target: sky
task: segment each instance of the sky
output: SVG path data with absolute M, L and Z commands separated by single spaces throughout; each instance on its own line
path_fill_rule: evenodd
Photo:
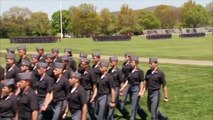
M 181 6 L 186 2 L 189 0 L 186 0 L 0 0 L 0 14 L 4 13 L 4 12 L 9 10 L 10 8 L 14 6 L 25 7 L 29 8 L 32 12 L 40 12 L 40 11 L 44 12 L 48 14 L 49 18 L 51 18 L 51 16 L 55 11 L 60 10 L 60 1 L 61 1 L 61 3 L 62 9 L 66 9 L 68 10 L 70 6 L 78 6 L 83 3 L 87 3 L 93 4 L 96 8 L 97 12 L 100 12 L 102 8 L 107 8 L 111 11 L 119 11 L 122 5 L 124 4 L 128 4 L 130 8 L 135 9 L 133 10 L 140 9 L 152 6 L 164 4 L 165 5 L 171 5 L 176 7 L 180 7 Z M 194 1 L 198 4 L 205 6 L 209 3 L 213 1 L 211 0 L 192 0 Z

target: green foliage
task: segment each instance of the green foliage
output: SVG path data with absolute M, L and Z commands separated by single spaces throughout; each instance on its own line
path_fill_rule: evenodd
M 101 19 L 98 15 L 96 11 L 96 7 L 91 4 L 82 4 L 77 7 L 70 7 L 69 12 L 70 12 L 70 16 L 72 16 L 72 20 L 71 18 L 72 24 L 72 32 L 76 35 L 74 36 L 85 37 L 89 37 L 94 34 L 96 34 L 98 33 L 100 29 L 100 25 Z
M 101 34 L 109 35 L 115 32 L 116 29 L 115 24 L 115 17 L 110 13 L 109 9 L 105 8 L 101 10 L 100 15 L 101 18 L 100 31 Z
M 176 22 L 177 17 L 178 17 L 175 10 L 174 10 L 169 6 L 165 5 L 161 5 L 159 6 L 155 9 L 154 13 L 159 19 L 161 23 L 161 28 L 165 28 L 163 29 L 168 28 L 166 29 L 170 28 L 173 28 Z
M 139 24 L 145 28 L 143 29 L 156 29 L 160 28 L 161 24 L 159 19 L 151 12 L 145 11 L 141 11 L 143 12 L 140 12 L 138 16 L 140 17 L 138 17 L 139 21 Z
M 31 19 L 29 21 L 30 30 L 32 34 L 32 35 L 39 36 L 46 35 L 50 34 L 50 22 L 48 18 L 48 15 L 46 13 L 42 12 L 34 12 L 36 13 L 32 13 Z
M 60 15 L 60 11 L 59 11 L 55 11 L 57 12 L 53 13 L 51 22 L 52 32 L 54 34 L 60 33 L 61 32 Z M 70 12 L 66 10 L 62 10 L 61 13 L 62 11 L 62 27 L 63 35 L 67 34 L 69 32 L 69 28 L 71 24 L 71 20 L 70 16 L 71 17 L 69 13 Z
M 182 14 L 182 23 L 184 27 L 194 27 L 192 28 L 200 27 L 204 25 L 208 24 L 209 20 L 209 15 L 207 11 L 206 12 L 205 8 L 200 5 L 198 5 L 188 10 Z
M 130 33 L 133 32 L 140 32 L 142 31 L 142 27 L 139 24 L 137 20 L 137 13 L 135 12 L 130 8 L 129 7 L 129 6 L 124 4 L 121 8 L 120 12 L 117 19 L 117 28 L 118 26 L 119 33 L 124 34 Z

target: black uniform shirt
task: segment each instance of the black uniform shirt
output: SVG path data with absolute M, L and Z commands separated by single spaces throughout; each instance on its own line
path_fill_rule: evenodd
M 16 80 L 16 84 L 18 81 L 18 79 L 17 74 L 21 72 L 20 68 L 19 68 L 16 66 L 12 67 L 10 67 L 6 72 L 6 79 L 12 79 L 12 78 Z
M 46 75 L 47 73 L 50 77 L 54 78 L 55 77 L 53 72 L 55 67 L 53 63 L 50 63 L 48 68 L 47 69 Z
M 16 115 L 17 107 L 17 97 L 14 95 L 9 95 L 11 96 L 6 96 L 1 99 L 0 102 L 0 118 L 3 117 L 11 117 L 11 118 L 15 116 Z
M 153 90 L 159 90 L 162 84 L 164 86 L 166 85 L 165 74 L 159 69 L 155 70 L 157 71 L 152 71 L 152 69 L 149 69 L 146 74 L 145 80 L 146 80 L 148 87 L 148 89 Z
M 38 97 L 33 89 L 29 88 L 26 92 L 23 93 L 23 92 L 18 95 L 18 100 L 19 98 L 18 104 L 19 102 L 18 106 L 19 118 L 22 119 L 26 119 L 30 120 L 32 115 L 32 112 L 36 110 L 38 111 L 39 107 L 38 101 Z
M 121 70 L 118 68 L 112 69 L 114 68 L 110 68 L 108 72 L 108 74 L 109 72 L 111 76 L 112 75 L 114 85 L 116 86 L 114 87 L 120 87 L 120 85 L 124 80 L 123 74 Z
M 44 55 L 39 55 L 38 60 L 40 62 L 45 62 L 45 60 L 46 56 Z
M 126 80 L 129 74 L 130 72 L 131 74 L 132 68 L 132 67 L 130 63 L 126 62 L 124 62 L 122 66 L 122 72 L 124 75 L 124 80 Z
M 52 91 L 54 80 L 54 79 L 50 77 L 46 74 L 44 76 L 39 79 L 38 84 L 38 90 L 37 88 L 38 93 L 38 97 L 45 98 L 47 93 Z
M 132 86 L 139 85 L 143 80 L 144 82 L 144 72 L 139 68 L 135 68 L 137 69 L 132 70 L 131 74 L 130 72 L 127 78 L 128 79 L 128 83 Z
M 68 80 L 72 71 L 73 73 L 73 71 L 68 65 L 65 70 L 63 72 L 63 76 L 67 78 Z
M 110 94 L 112 88 L 116 88 L 115 87 L 113 83 L 113 79 L 109 74 L 108 72 L 106 75 L 102 75 L 98 81 L 97 79 L 97 84 L 98 94 Z
M 72 112 L 70 113 L 74 113 L 76 109 L 77 110 L 81 110 L 84 104 L 87 104 L 86 92 L 82 86 L 80 85 L 78 85 L 76 89 L 73 91 L 69 92 L 68 97 L 69 110 Z
M 81 84 L 85 90 L 92 90 L 93 88 L 93 86 L 97 80 L 94 73 L 91 69 L 86 70 L 88 71 L 84 71 L 80 80 L 81 82 Z
M 92 67 L 93 71 L 95 74 L 97 78 L 101 77 L 101 73 L 102 74 L 100 70 L 100 64 L 94 64 Z
M 67 97 L 67 93 L 68 93 L 70 89 L 70 85 L 67 78 L 63 76 L 61 78 L 57 79 L 56 80 L 56 81 L 53 86 L 53 98 L 54 102 L 61 101 L 61 100 L 65 100 Z
M 68 66 L 73 70 L 71 71 L 76 71 L 77 69 L 76 62 L 70 55 L 69 60 L 70 60 Z

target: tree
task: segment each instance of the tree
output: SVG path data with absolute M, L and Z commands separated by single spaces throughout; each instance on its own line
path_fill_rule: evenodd
M 115 27 L 115 17 L 110 13 L 109 9 L 105 8 L 103 9 L 102 9 L 100 13 L 101 21 L 100 28 L 101 28 L 100 32 L 103 34 L 108 35 L 113 33 L 113 31 L 114 33 L 116 28 Z
M 160 28 L 161 24 L 160 25 L 160 20 L 151 12 L 145 11 L 141 11 L 138 16 L 139 22 L 140 25 L 143 26 L 144 29 L 155 29 Z
M 96 7 L 91 4 L 82 4 L 77 7 L 78 8 L 74 7 L 70 7 L 69 11 L 71 16 L 72 16 L 71 21 L 72 21 L 72 25 L 71 27 L 72 31 L 76 36 L 85 37 L 89 37 L 94 34 L 96 34 L 98 33 L 100 29 L 100 25 L 101 19 L 98 15 L 96 11 Z
M 165 5 L 161 5 L 159 6 L 155 9 L 154 13 L 159 19 L 161 23 L 161 28 L 173 28 L 174 24 L 175 25 L 177 17 L 175 13 L 175 11 L 172 7 Z
M 36 35 L 40 36 L 42 35 L 46 35 L 50 34 L 50 21 L 49 21 L 47 13 L 41 12 L 34 12 L 36 13 L 32 13 L 31 18 L 29 21 L 30 30 L 32 34 L 32 35 Z
M 21 8 L 16 6 L 11 8 L 10 7 L 9 11 L 4 12 L 2 16 L 2 26 L 4 26 L 4 31 L 8 31 L 7 32 L 5 36 L 9 37 L 14 36 L 25 36 L 29 34 L 29 29 L 28 22 L 30 18 L 32 13 L 28 8 L 23 8 L 25 7 Z
M 69 33 L 69 29 L 71 25 L 71 17 L 68 10 L 62 10 L 62 26 L 63 36 L 68 33 Z M 57 11 L 53 13 L 51 22 L 52 32 L 54 34 L 60 33 L 61 31 L 60 16 L 60 11 Z
M 210 19 L 209 17 L 209 25 L 213 26 L 213 2 L 211 2 L 207 4 L 206 7 L 207 12 L 208 10 L 209 15 Z
M 207 25 L 209 20 L 209 16 L 207 10 L 206 12 L 205 8 L 200 5 L 196 5 L 196 6 L 190 9 L 182 14 L 182 23 L 184 27 L 194 27 L 192 28 L 200 27 L 204 25 Z
M 124 34 L 135 32 L 140 32 L 142 31 L 142 27 L 139 24 L 137 20 L 137 16 L 136 12 L 135 12 L 130 8 L 129 7 L 129 6 L 124 4 L 121 8 L 120 12 L 117 19 L 117 28 L 118 26 L 119 33 Z

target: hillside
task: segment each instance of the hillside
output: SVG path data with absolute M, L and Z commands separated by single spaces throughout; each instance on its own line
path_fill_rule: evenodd
M 137 12 L 144 11 L 154 12 L 157 7 L 161 5 L 156 5 L 158 6 L 153 6 L 141 9 L 133 10 Z M 119 16 L 118 15 L 120 11 L 115 11 L 111 13 L 115 16 Z M 174 6 L 166 5 L 169 6 L 173 9 L 175 10 L 179 9 L 178 8 Z

